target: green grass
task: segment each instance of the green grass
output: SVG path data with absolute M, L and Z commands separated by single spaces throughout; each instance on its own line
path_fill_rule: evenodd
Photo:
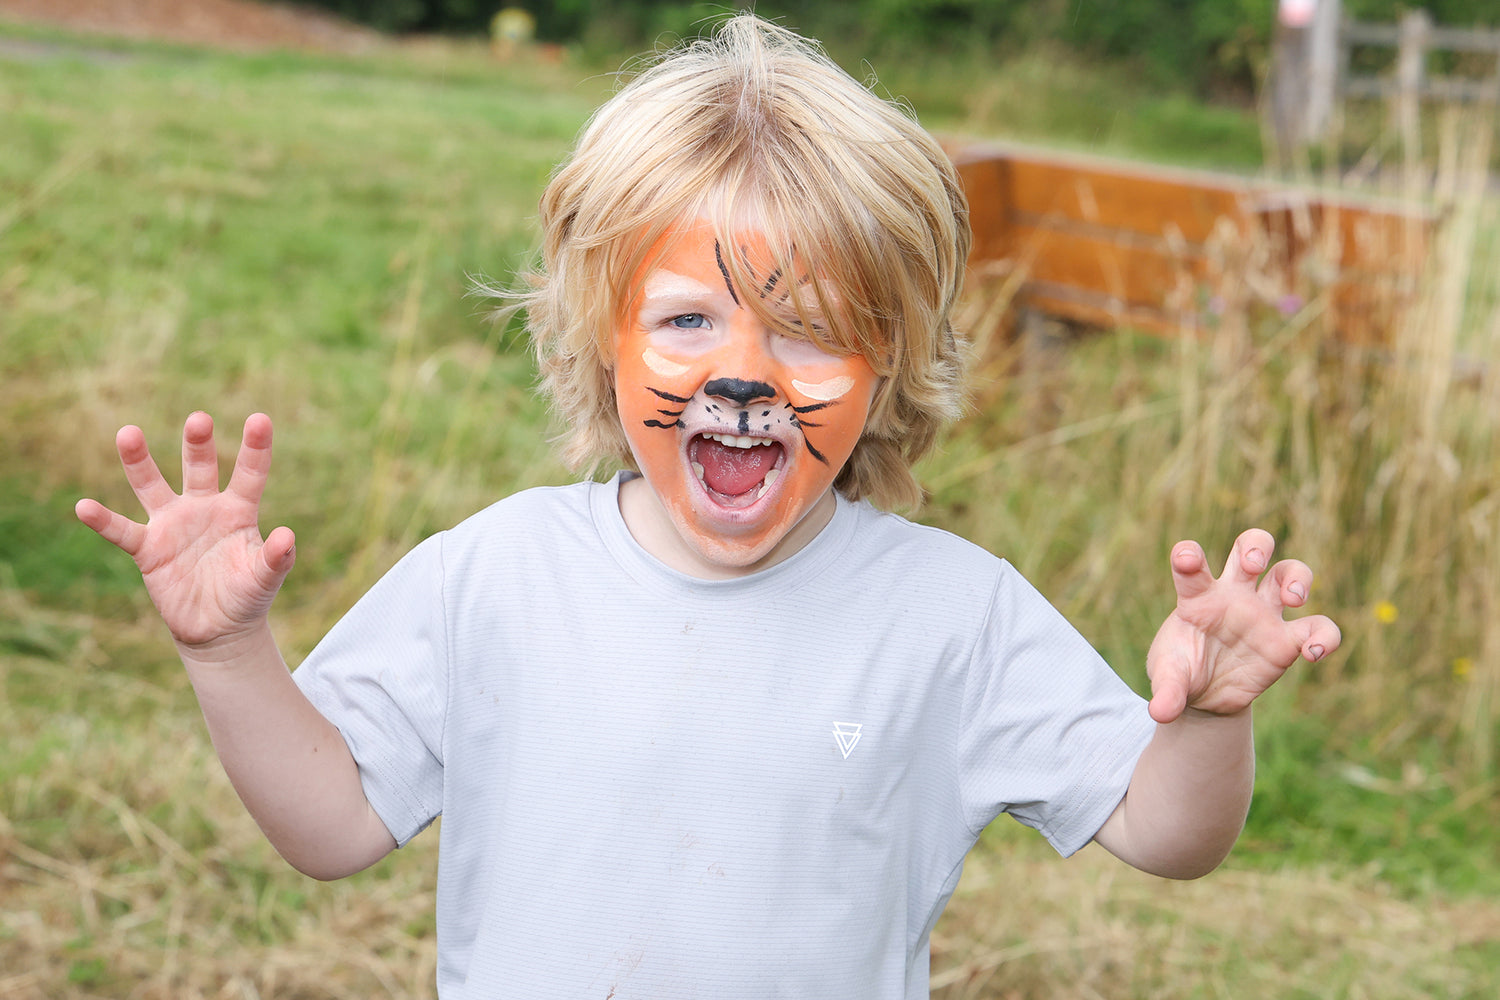
M 497 67 L 474 48 L 353 58 L 212 55 L 172 47 L 94 43 L 34 30 L 20 36 L 54 48 L 36 58 L 0 61 L 0 619 L 0 845 L 27 883 L 9 882 L 0 928 L 0 969 L 47 969 L 38 995 L 179 995 L 296 983 L 350 995 L 423 996 L 430 990 L 432 837 L 344 884 L 314 887 L 281 866 L 237 804 L 214 760 L 186 682 L 129 562 L 72 520 L 71 505 L 82 494 L 134 512 L 111 445 L 120 424 L 140 423 L 172 479 L 182 418 L 194 407 L 213 411 L 227 462 L 249 411 L 271 412 L 279 440 L 263 527 L 286 522 L 299 533 L 299 563 L 276 607 L 275 624 L 294 663 L 375 576 L 416 540 L 521 487 L 568 478 L 552 453 L 530 359 L 515 331 L 493 330 L 468 290 L 474 274 L 506 281 L 534 246 L 533 207 L 550 170 L 610 83 L 596 70 L 540 63 Z M 1143 651 L 1171 598 L 1164 553 L 1177 536 L 1198 536 L 1216 559 L 1249 520 L 1273 529 L 1321 574 L 1313 601 L 1344 624 L 1346 652 L 1284 680 L 1259 706 L 1257 804 L 1222 881 L 1169 891 L 1097 868 L 1060 866 L 1032 836 L 997 825 L 974 865 L 1014 865 L 1038 886 L 973 912 L 1065 910 L 1073 938 L 1105 945 L 1039 951 L 1016 984 L 1093 983 L 1107 995 L 1207 995 L 1162 992 L 1174 969 L 1227 977 L 1255 996 L 1460 996 L 1500 959 L 1490 901 L 1500 892 L 1495 706 L 1481 697 L 1500 650 L 1494 398 L 1459 386 L 1430 395 L 1414 338 L 1389 359 L 1361 360 L 1256 312 L 1244 344 L 1180 344 L 1124 334 L 1084 338 L 1030 371 L 987 357 L 974 411 L 923 471 L 935 494 L 923 516 L 1006 554 L 1144 691 Z M 877 62 L 888 90 L 909 99 L 930 126 L 1200 165 L 1252 168 L 1260 154 L 1253 115 L 1135 90 L 1119 75 L 1038 54 L 998 66 Z M 1335 960 L 1341 935 L 1365 941 L 1364 911 L 1452 915 L 1455 950 L 1397 921 L 1375 973 Z M 1465 248 L 1478 278 L 1456 337 L 1493 362 L 1493 206 L 1473 213 L 1492 222 Z M 1272 920 L 1258 933 L 1210 910 L 1216 884 L 1245 912 L 1329 903 L 1334 930 Z M 1116 935 L 1147 926 L 1158 949 L 1149 962 Z M 985 948 L 1029 932 L 986 917 Z M 1395 625 L 1371 613 L 1379 600 L 1401 609 Z M 1295 975 L 1271 977 L 1279 952 Z M 1096 920 L 1074 902 L 1098 897 Z
M 17 520 L 37 505 L 56 515 L 81 488 L 110 484 L 112 427 L 127 421 L 142 423 L 158 447 L 171 447 L 181 416 L 194 407 L 213 407 L 231 444 L 237 419 L 256 407 L 275 413 L 288 445 L 281 457 L 294 472 L 272 503 L 273 516 L 336 521 L 330 498 L 347 514 L 350 461 L 370 459 L 391 436 L 472 456 L 498 490 L 517 460 L 540 464 L 537 446 L 514 449 L 506 438 L 530 371 L 514 339 L 497 342 L 468 291 L 473 274 L 505 279 L 529 258 L 535 197 L 598 95 L 597 83 L 565 80 L 547 66 L 532 73 L 485 71 L 484 63 L 428 74 L 417 64 L 391 74 L 365 64 L 288 57 L 209 57 L 144 49 L 107 62 L 66 57 L 0 64 L 0 85 L 11 98 L 0 117 L 0 200 L 0 288 L 6 289 L 0 362 L 14 390 L 4 404 L 10 429 L 0 447 L 7 478 L 0 486 L 0 517 L 9 529 L 0 547 L 27 587 L 61 600 L 83 583 L 75 537 L 45 518 L 45 548 Z M 396 357 L 420 356 L 426 364 L 407 385 L 392 385 Z M 431 399 L 456 395 L 478 404 L 464 415 L 432 408 Z M 335 525 L 333 550 L 349 549 L 352 526 Z M 47 461 L 66 452 L 82 461 Z M 48 417 L 69 412 L 66 427 Z
M 1143 85 L 1125 68 L 1084 64 L 1075 54 L 1044 47 L 992 65 L 981 52 L 957 58 L 913 56 L 910 52 L 872 61 L 880 73 L 881 89 L 913 106 L 928 129 L 996 136 L 1097 154 L 1243 172 L 1257 171 L 1264 159 L 1259 123 L 1254 107 L 1207 105 L 1180 92 L 1156 90 Z

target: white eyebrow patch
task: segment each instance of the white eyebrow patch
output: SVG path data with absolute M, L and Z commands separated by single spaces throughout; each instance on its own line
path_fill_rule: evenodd
M 810 398 L 822 401 L 828 401 L 842 397 L 853 387 L 855 380 L 849 376 L 838 376 L 819 383 L 807 383 L 793 378 L 792 385 L 797 391 Z
M 689 371 L 689 367 L 670 360 L 648 346 L 642 352 L 642 360 L 649 369 L 661 377 L 674 378 L 682 375 Z
M 642 289 L 642 298 L 648 304 L 655 304 L 661 300 L 682 296 L 699 296 L 714 292 L 712 288 L 690 277 L 663 269 L 658 269 L 649 276 Z

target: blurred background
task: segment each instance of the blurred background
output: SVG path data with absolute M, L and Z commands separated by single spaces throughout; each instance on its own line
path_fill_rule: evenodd
M 1014 562 L 1141 691 L 1145 647 L 1173 601 L 1165 555 L 1176 538 L 1197 537 L 1218 562 L 1241 527 L 1260 524 L 1319 574 L 1309 605 L 1341 622 L 1345 647 L 1327 662 L 1295 669 L 1257 705 L 1258 791 L 1244 838 L 1219 873 L 1189 884 L 1134 874 L 1092 848 L 1062 862 L 1033 834 L 1003 819 L 986 833 L 934 938 L 934 997 L 1492 997 L 1500 970 L 1500 227 L 1500 16 L 1491 0 L 1399 4 L 1381 0 L 855 0 L 755 6 L 817 39 L 857 78 L 902 103 L 945 143 L 965 175 L 978 237 L 960 318 L 974 348 L 970 411 L 920 471 L 931 498 L 914 517 L 962 533 Z M 80 495 L 138 513 L 112 448 L 118 426 L 139 423 L 171 479 L 183 417 L 197 407 L 214 413 L 227 469 L 246 414 L 270 412 L 279 438 L 262 524 L 296 529 L 300 558 L 272 617 L 291 663 L 410 545 L 515 490 L 572 478 L 556 459 L 519 325 L 491 323 L 475 281 L 513 282 L 536 255 L 535 201 L 578 129 L 639 55 L 707 29 L 733 5 L 569 0 L 548 4 L 405 0 L 288 5 L 232 0 L 0 0 L 0 998 L 432 997 L 435 836 L 429 833 L 367 873 L 327 886 L 297 876 L 265 844 L 219 769 L 181 669 L 131 564 L 72 518 Z

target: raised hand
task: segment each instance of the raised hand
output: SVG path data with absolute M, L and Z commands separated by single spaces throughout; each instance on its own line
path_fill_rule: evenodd
M 117 433 L 116 444 L 128 480 L 148 516 L 144 525 L 87 498 L 76 504 L 77 518 L 135 559 L 153 602 L 179 644 L 203 654 L 253 632 L 265 622 L 272 602 L 295 558 L 293 532 L 280 526 L 263 540 L 258 525 L 259 507 L 271 462 L 272 423 L 264 414 L 253 414 L 245 422 L 241 447 L 227 488 L 221 492 L 212 420 L 207 413 L 195 412 L 185 421 L 182 447 L 183 493 L 174 493 L 150 454 L 141 428 L 127 425 Z
M 1152 683 L 1151 716 L 1160 723 L 1172 722 L 1188 707 L 1220 715 L 1239 713 L 1274 682 L 1300 657 L 1317 662 L 1337 648 L 1342 637 L 1336 624 L 1322 614 L 1286 621 L 1282 611 L 1304 605 L 1312 582 L 1312 571 L 1303 563 L 1292 559 L 1270 564 L 1275 541 L 1267 531 L 1252 528 L 1239 535 L 1220 578 L 1213 578 L 1201 546 L 1188 540 L 1174 546 L 1170 560 L 1178 604 L 1154 638 L 1146 665 Z

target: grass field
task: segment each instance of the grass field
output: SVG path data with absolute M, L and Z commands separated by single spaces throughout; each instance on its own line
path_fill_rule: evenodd
M 606 74 L 537 61 L 497 66 L 470 49 L 336 58 L 224 55 L 149 46 L 108 46 L 1 26 L 0 173 L 0 998 L 431 996 L 434 836 L 348 881 L 318 885 L 288 870 L 262 841 L 219 770 L 181 670 L 128 562 L 72 519 L 79 495 L 134 510 L 111 444 L 121 423 L 140 423 L 169 469 L 183 416 L 201 406 L 217 416 L 225 453 L 249 411 L 277 419 L 278 451 L 263 524 L 295 527 L 300 559 L 273 619 L 291 662 L 412 542 L 523 486 L 567 480 L 548 445 L 546 415 L 528 392 L 534 373 L 517 331 L 491 328 L 468 290 L 476 274 L 505 281 L 530 253 L 533 205 L 549 171 L 611 83 Z M 1490 997 L 1500 972 L 1500 447 L 1499 207 L 1469 165 L 1488 161 L 1495 123 L 1452 120 L 1422 192 L 1447 220 L 1396 342 L 1379 354 L 1339 349 L 1322 318 L 1327 291 L 1312 272 L 1290 313 L 1257 298 L 1253 260 L 1210 292 L 1227 304 L 1211 337 L 1170 341 L 1122 333 L 1074 338 L 1020 367 L 978 294 L 965 307 L 980 341 L 973 411 L 922 471 L 934 497 L 921 516 L 1009 556 L 1139 688 L 1144 647 L 1171 601 L 1164 554 L 1176 537 L 1195 536 L 1219 559 L 1240 527 L 1260 523 L 1320 572 L 1312 603 L 1341 621 L 1345 650 L 1277 685 L 1258 709 L 1260 768 L 1250 827 L 1224 870 L 1193 884 L 1167 883 L 1130 872 L 1091 849 L 1065 863 L 1012 823 L 989 830 L 934 941 L 937 997 Z M 1016 133 L 1132 154 L 1253 169 L 1254 118 L 1125 92 L 1082 67 L 1061 66 L 1051 104 L 1037 65 L 1018 62 L 981 77 L 896 66 L 883 78 L 936 128 Z

